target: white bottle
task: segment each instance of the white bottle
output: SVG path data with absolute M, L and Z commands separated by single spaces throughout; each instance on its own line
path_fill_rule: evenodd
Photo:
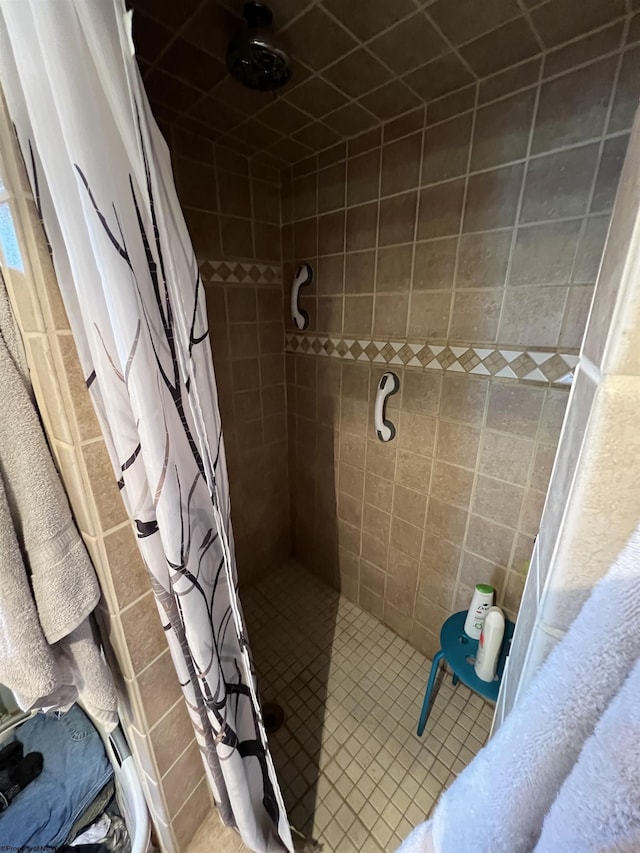
M 486 614 L 489 609 L 493 604 L 494 598 L 494 588 L 487 584 L 476 584 L 471 603 L 465 620 L 464 629 L 465 633 L 470 637 L 474 639 L 479 639 Z
M 505 621 L 504 616 L 500 608 L 494 606 L 489 609 L 486 615 L 479 642 L 474 669 L 479 679 L 490 683 L 495 679 L 497 666 L 505 631 Z

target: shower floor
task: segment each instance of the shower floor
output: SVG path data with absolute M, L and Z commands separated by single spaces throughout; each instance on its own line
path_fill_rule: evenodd
M 291 824 L 323 843 L 323 853 L 392 853 L 415 825 L 425 820 L 440 793 L 470 761 L 488 738 L 493 708 L 462 685 L 452 688 L 450 677 L 441 680 L 423 738 L 417 738 L 416 728 L 431 661 L 375 619 L 292 561 L 241 593 L 262 701 L 279 703 L 285 711 L 285 724 L 268 738 Z M 195 842 L 223 840 L 218 818 L 213 816 L 209 831 L 204 825 Z M 246 850 L 234 837 L 233 852 Z M 215 851 L 224 847 L 208 846 Z

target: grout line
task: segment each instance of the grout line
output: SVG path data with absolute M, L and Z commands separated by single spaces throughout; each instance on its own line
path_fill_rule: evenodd
M 453 610 L 460 585 L 466 544 L 472 516 L 472 511 L 480 470 L 481 452 L 484 441 L 484 437 L 489 431 L 486 425 L 493 382 L 490 380 L 485 395 L 485 399 L 482 419 L 479 428 L 479 440 L 477 453 L 475 463 L 473 481 L 470 495 L 464 532 L 461 538 L 460 555 L 450 606 Z
M 498 320 L 496 339 L 500 337 L 505 311 L 506 298 L 516 247 L 528 173 L 534 136 L 537 122 L 538 112 L 542 89 L 542 84 L 545 62 L 544 57 L 539 69 L 537 86 L 535 92 L 535 98 L 532 113 L 526 151 L 522 176 L 518 199 L 516 208 L 504 282 L 504 292 Z M 568 292 L 568 288 L 562 310 L 564 314 Z M 587 215 L 586 211 L 579 219 L 583 219 Z M 556 341 L 556 346 L 559 336 L 559 329 Z
M 599 147 L 597 159 L 591 186 L 587 201 L 585 217 L 582 222 L 569 276 L 569 283 L 572 284 L 579 250 L 586 231 L 593 201 L 603 157 L 605 144 L 608 138 L 607 133 L 617 91 L 624 55 L 623 48 L 627 38 L 630 21 L 628 17 L 623 27 L 619 49 L 617 66 L 611 83 L 611 87 L 602 133 L 599 139 Z M 570 290 L 568 288 L 567 301 Z M 611 216 L 611 210 L 608 215 Z
M 543 40 L 540 35 L 537 28 L 534 23 L 530 10 L 522 0 L 515 0 L 522 16 L 525 20 L 532 32 L 542 53 L 544 54 L 546 50 Z
M 448 342 L 451 338 L 451 332 L 454 318 L 455 300 L 457 292 L 456 284 L 458 273 L 460 249 L 466 215 L 466 209 L 473 151 L 475 140 L 475 130 L 478 112 L 479 92 L 479 84 L 476 84 L 476 88 L 469 139 L 466 168 L 464 176 L 464 186 L 458 230 L 456 237 L 456 249 L 452 283 L 446 337 Z
M 420 155 L 420 162 L 418 176 L 418 184 L 416 192 L 416 202 L 414 216 L 414 228 L 412 246 L 412 252 L 407 310 L 407 315 L 405 327 L 405 338 L 409 337 L 414 289 L 415 263 L 416 251 L 419 229 L 419 218 L 421 199 L 421 191 L 426 149 L 427 131 L 426 127 L 427 115 L 426 108 L 423 117 L 423 122 Z

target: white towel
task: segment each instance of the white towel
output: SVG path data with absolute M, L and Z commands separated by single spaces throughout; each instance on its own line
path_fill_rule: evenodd
M 31 389 L 23 369 L 19 338 L 16 334 L 4 284 L 0 276 L 0 385 L 3 391 L 0 438 L 0 681 L 13 691 L 20 706 L 26 710 L 34 707 L 67 709 L 79 696 L 89 712 L 109 726 L 117 723 L 117 698 L 112 678 L 92 634 L 88 619 L 99 599 L 100 591 L 91 562 L 73 520 L 63 486 L 53 463 L 31 395 Z
M 554 647 L 523 698 L 491 740 L 439 800 L 430 827 L 422 826 L 408 837 L 397 853 L 426 853 L 425 838 L 431 831 L 434 853 L 484 853 L 565 853 L 601 853 L 605 851 L 640 850 L 639 800 L 640 776 L 637 700 L 639 695 L 637 666 L 640 658 L 640 530 L 636 530 L 606 576 L 597 584 L 563 640 Z M 591 837 L 575 830 L 580 820 L 590 827 Z M 628 737 L 635 738 L 633 746 L 624 749 Z

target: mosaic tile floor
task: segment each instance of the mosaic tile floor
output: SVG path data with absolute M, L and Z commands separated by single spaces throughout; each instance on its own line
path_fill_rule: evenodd
M 453 689 L 450 678 L 441 680 L 424 736 L 419 739 L 415 732 L 430 663 L 426 658 L 374 618 L 320 582 L 295 563 L 290 563 L 241 594 L 263 702 L 277 701 L 285 710 L 285 724 L 269 739 L 291 823 L 323 843 L 323 853 L 377 853 L 394 851 L 411 829 L 426 818 L 443 788 L 464 768 L 488 737 L 493 708 L 462 685 Z

